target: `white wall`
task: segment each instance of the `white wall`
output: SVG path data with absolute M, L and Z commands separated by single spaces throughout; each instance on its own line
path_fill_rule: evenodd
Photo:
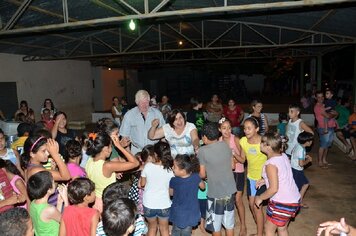
M 40 109 L 43 104 L 43 100 L 48 97 L 53 100 L 57 108 L 66 112 L 69 120 L 83 120 L 90 122 L 93 109 L 93 103 L 92 74 L 90 62 L 66 60 L 67 61 L 25 62 L 22 61 L 22 56 L 9 54 L 0 54 L 0 82 L 16 82 L 17 86 L 18 102 L 26 99 L 30 106 L 35 112 L 37 121 L 39 119 Z

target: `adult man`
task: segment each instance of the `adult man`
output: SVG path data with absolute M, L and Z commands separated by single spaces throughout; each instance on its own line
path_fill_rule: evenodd
M 319 135 L 319 145 L 320 145 L 318 153 L 318 161 L 319 167 L 324 168 L 328 168 L 328 163 L 326 159 L 328 151 L 328 149 L 332 144 L 334 135 L 334 131 L 336 126 L 336 121 L 334 118 L 338 115 L 336 111 L 331 111 L 333 112 L 327 113 L 325 110 L 324 100 L 324 96 L 323 92 L 317 90 L 316 94 L 316 98 L 317 102 L 314 107 L 314 111 L 315 117 L 317 121 L 317 128 Z M 324 118 L 328 118 L 327 125 L 324 121 Z M 327 126 L 327 130 L 328 132 L 326 134 L 325 130 L 326 124 Z
M 165 123 L 164 119 L 161 112 L 157 109 L 153 108 L 149 106 L 150 98 L 149 93 L 145 90 L 139 90 L 135 96 L 135 101 L 137 106 L 127 112 L 124 117 L 119 132 L 121 136 L 130 140 L 131 142 L 131 151 L 134 155 L 138 152 L 142 150 L 143 147 L 149 144 L 154 144 L 159 140 L 150 140 L 148 137 L 148 131 L 151 127 L 152 119 L 159 119 L 160 126 L 164 125 Z

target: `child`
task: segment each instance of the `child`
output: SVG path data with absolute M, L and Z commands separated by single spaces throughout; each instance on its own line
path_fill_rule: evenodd
M 125 185 L 119 182 L 114 182 L 116 183 L 111 184 L 104 189 L 103 194 L 103 203 L 104 207 L 114 202 L 118 199 L 124 199 L 128 198 L 128 193 L 127 189 Z M 146 235 L 147 231 L 148 231 L 147 227 L 145 223 L 145 219 L 139 214 L 137 214 L 136 217 L 135 224 L 134 222 L 135 227 L 134 231 L 132 235 L 133 236 L 139 236 Z M 101 220 L 98 225 L 96 235 L 99 236 L 106 236 L 106 235 L 103 228 L 103 223 Z
M 24 176 L 26 181 L 34 174 L 40 171 L 46 170 L 50 172 L 52 176 L 55 181 L 66 181 L 70 179 L 70 174 L 68 170 L 59 153 L 59 146 L 57 142 L 52 139 L 48 139 L 42 136 L 36 135 L 30 137 L 25 141 L 24 148 L 24 152 L 21 159 L 21 166 L 25 172 Z M 53 168 L 49 169 L 45 169 L 43 166 L 43 163 L 47 163 L 49 154 L 50 155 L 56 166 L 58 170 Z
M 26 200 L 25 196 L 20 194 L 18 196 L 17 194 L 13 192 L 13 189 L 7 176 L 5 171 L 1 168 L 0 169 L 0 213 L 5 211 L 14 207 L 14 205 L 25 202 Z
M 14 150 L 16 150 L 20 155 L 24 152 L 23 151 L 24 144 L 29 135 L 32 130 L 32 126 L 28 123 L 27 123 L 23 122 L 25 123 L 20 123 L 17 128 L 17 134 L 18 138 L 11 144 L 11 148 Z
M 253 117 L 248 117 L 244 122 L 244 130 L 245 136 L 240 139 L 241 153 L 241 157 L 243 160 L 247 159 L 247 193 L 249 202 L 249 206 L 255 221 L 257 225 L 257 236 L 262 236 L 263 232 L 264 216 L 261 208 L 256 207 L 254 203 L 255 201 L 255 197 L 259 195 L 263 192 L 263 188 L 257 191 L 256 186 L 257 181 L 261 178 L 262 172 L 262 168 L 267 159 L 266 155 L 260 151 L 261 136 L 259 134 L 259 124 L 257 119 Z
M 170 195 L 173 196 L 172 204 L 169 218 L 173 225 L 171 236 L 192 235 L 192 227 L 198 225 L 200 218 L 200 210 L 197 196 L 199 188 L 204 189 L 205 185 L 199 176 L 199 160 L 193 155 L 178 155 L 174 158 L 173 171 L 175 176 L 170 181 L 169 186 Z
M 304 131 L 314 134 L 311 128 L 301 119 L 300 118 L 300 109 L 299 105 L 295 104 L 291 104 L 289 107 L 289 111 L 288 114 L 289 118 L 290 118 L 286 127 L 286 135 L 288 139 L 288 144 L 287 142 L 288 147 L 286 151 L 285 152 L 289 158 L 290 156 L 291 158 L 292 151 L 297 143 L 297 138 L 300 133 Z
M 17 151 L 10 148 L 6 148 L 6 142 L 5 135 L 2 129 L 0 129 L 0 159 L 7 160 L 11 161 L 19 170 L 19 171 L 23 171 L 22 170 L 20 166 L 20 159 L 19 155 Z
M 154 149 L 153 145 L 146 145 L 142 150 L 142 152 L 138 152 L 135 156 L 140 160 L 140 166 L 139 170 L 135 173 L 133 174 L 133 178 L 132 185 L 129 191 L 128 196 L 131 200 L 135 201 L 138 211 L 139 214 L 143 215 L 143 190 L 139 185 L 139 181 L 141 174 L 142 171 L 146 163 L 151 162 L 153 159 L 155 154 L 154 153 Z
M 27 210 L 22 208 L 12 208 L 14 209 L 7 210 L 7 211 L 0 214 L 0 235 L 5 236 L 33 236 L 34 232 L 31 219 L 29 214 Z
M 237 193 L 235 197 L 235 203 L 237 207 L 240 223 L 240 235 L 246 235 L 247 233 L 245 217 L 245 209 L 244 204 L 242 200 L 242 196 L 244 188 L 245 177 L 244 170 L 244 164 L 245 160 L 241 158 L 241 148 L 239 143 L 240 139 L 232 133 L 231 121 L 224 117 L 219 120 L 219 130 L 222 135 L 219 140 L 221 141 L 225 141 L 232 151 L 235 165 L 234 164 L 233 171 L 234 177 L 237 190 Z
M 267 116 L 263 113 L 261 112 L 263 108 L 263 105 L 261 101 L 259 100 L 253 100 L 251 103 L 252 113 L 248 116 L 250 117 L 252 116 L 258 119 L 259 123 L 259 129 L 260 135 L 264 135 L 269 129 L 268 120 Z
M 119 137 L 119 129 L 118 127 L 111 119 L 107 118 L 101 118 L 97 123 L 97 127 L 98 132 L 104 132 L 111 137 L 114 136 Z M 119 161 L 117 160 L 121 160 L 125 161 L 119 155 L 119 153 L 115 147 L 115 145 L 112 149 L 112 152 L 109 159 L 112 161 L 112 160 Z M 126 147 L 128 144 L 126 139 L 122 139 L 121 141 L 120 139 L 121 146 Z
M 140 186 L 144 188 L 143 199 L 144 215 L 148 222 L 148 235 L 155 235 L 158 227 L 162 236 L 168 236 L 169 234 L 168 221 L 171 202 L 169 195 L 169 181 L 174 175 L 171 168 L 172 168 L 173 162 L 171 155 L 169 144 L 163 142 L 159 142 L 154 145 L 154 150 L 155 154 L 152 161 L 146 164 L 141 174 Z
M 87 147 L 86 149 L 88 138 L 89 132 L 84 131 L 82 134 L 80 141 L 82 148 L 82 158 L 80 164 L 81 167 L 85 169 L 86 164 L 90 157 L 90 156 L 86 154 L 86 151 Z
M 337 102 L 333 97 L 334 94 L 332 90 L 330 89 L 326 89 L 325 94 L 325 98 L 324 102 L 325 112 L 330 113 L 335 112 L 335 108 L 337 104 Z M 328 124 L 329 118 L 324 117 L 324 134 L 328 133 Z M 334 119 L 333 117 L 332 119 Z
M 96 230 L 100 215 L 96 209 L 90 208 L 87 206 L 95 201 L 95 187 L 94 183 L 90 180 L 86 178 L 77 178 L 68 184 L 67 193 L 68 191 L 68 199 L 71 205 L 64 208 L 60 225 L 59 235 L 76 236 L 76 235 L 89 236 L 87 235 L 95 236 Z
M 27 190 L 29 195 L 31 199 L 33 199 L 30 205 L 30 215 L 33 223 L 34 229 L 36 236 L 58 236 L 59 230 L 59 223 L 61 219 L 61 215 L 60 210 L 62 207 L 63 200 L 66 207 L 68 204 L 65 188 L 61 188 L 59 192 L 61 197 L 58 197 L 57 208 L 47 203 L 49 196 L 55 192 L 55 187 L 54 180 L 50 172 L 46 171 L 40 171 L 33 175 L 28 179 L 27 186 Z
M 111 202 L 105 206 L 102 217 L 103 222 L 103 226 L 106 236 L 127 236 L 133 232 L 135 227 L 134 225 L 136 213 L 135 212 L 135 205 L 132 200 L 123 198 L 124 199 L 117 199 Z
M 305 177 L 304 172 L 304 166 L 305 166 L 313 161 L 312 160 L 311 156 L 307 155 L 306 156 L 306 152 L 305 148 L 311 146 L 314 138 L 314 134 L 307 132 L 303 132 L 298 135 L 298 144 L 294 147 L 291 158 L 291 164 L 293 176 L 301 196 L 301 205 L 304 209 L 309 207 L 305 204 L 303 204 L 303 199 L 306 192 L 309 186 L 309 182 L 307 178 Z
M 41 121 L 42 121 L 44 125 L 47 130 L 51 131 L 54 125 L 54 121 L 51 115 L 51 110 L 47 108 L 44 108 L 41 115 Z
M 190 99 L 190 103 L 192 107 L 192 110 L 187 112 L 187 122 L 194 123 L 197 129 L 199 138 L 201 139 L 201 132 L 202 128 L 206 121 L 205 118 L 204 114 L 201 110 L 203 105 L 203 102 L 198 98 L 193 97 L 193 98 Z
M 202 130 L 202 139 L 205 145 L 201 147 L 198 153 L 198 158 L 200 162 L 200 177 L 205 178 L 208 176 L 207 182 L 209 187 L 207 195 L 208 205 L 207 203 L 206 225 L 206 229 L 212 232 L 213 235 L 221 235 L 221 229 L 223 224 L 225 228 L 227 236 L 234 236 L 234 223 L 235 225 L 234 211 L 235 199 L 234 194 L 237 190 L 232 171 L 233 165 L 232 151 L 225 142 L 218 141 L 220 135 L 217 123 L 206 123 Z
M 278 235 L 284 235 L 288 236 L 288 231 L 287 229 L 290 219 L 294 217 L 299 209 L 300 205 L 300 194 L 293 178 L 289 158 L 284 154 L 282 154 L 285 148 L 286 140 L 283 140 L 277 133 L 273 134 L 269 133 L 262 137 L 261 146 L 262 152 L 266 153 L 268 159 L 263 167 L 263 180 L 258 183 L 257 187 L 261 186 L 262 182 L 264 182 L 267 187 L 265 192 L 255 198 L 255 206 L 260 207 L 263 201 L 269 199 L 268 206 L 266 211 L 267 215 L 267 220 L 265 224 L 265 232 L 266 236 L 274 236 L 277 229 L 278 231 Z
M 285 113 L 279 113 L 279 124 L 277 124 L 277 130 L 278 134 L 282 135 L 280 136 L 285 136 L 286 134 L 286 127 L 288 122 L 287 119 L 287 114 Z
M 26 184 L 23 179 L 22 175 L 17 168 L 13 163 L 7 160 L 4 160 L 0 159 L 0 168 L 4 170 L 8 179 L 9 180 L 13 190 L 16 194 L 22 195 L 26 198 L 26 202 L 19 204 L 15 205 L 26 209 L 27 209 L 30 203 L 27 192 L 26 188 Z
M 105 188 L 110 184 L 116 181 L 116 177 L 115 172 L 120 172 L 129 170 L 134 168 L 138 166 L 139 164 L 138 160 L 129 152 L 124 148 L 121 145 L 119 141 L 119 137 L 115 135 L 112 135 L 111 138 L 107 134 L 103 132 L 93 133 L 89 134 L 89 138 L 87 144 L 87 154 L 91 156 L 87 163 L 85 168 L 88 178 L 92 180 L 95 184 L 95 188 L 96 198 L 95 203 L 93 207 L 101 212 L 102 212 L 102 193 Z M 127 158 L 127 162 L 110 161 L 106 161 L 107 158 L 109 158 L 112 151 L 112 142 L 125 156 Z
M 66 150 L 66 154 L 65 158 L 67 163 L 67 167 L 70 173 L 71 177 L 72 181 L 73 180 L 79 177 L 86 177 L 86 175 L 85 171 L 79 164 L 81 157 L 82 149 L 81 145 L 78 141 L 74 140 L 70 140 L 65 144 Z

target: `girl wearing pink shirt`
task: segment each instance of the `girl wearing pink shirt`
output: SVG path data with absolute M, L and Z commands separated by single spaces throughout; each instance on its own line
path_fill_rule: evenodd
M 12 188 L 16 194 L 23 195 L 27 201 L 19 203 L 15 206 L 21 207 L 27 209 L 29 205 L 30 201 L 30 200 L 28 196 L 26 188 L 26 184 L 22 176 L 22 175 L 17 168 L 11 161 L 7 160 L 0 159 L 0 168 L 3 169 L 9 181 Z
M 245 208 L 243 203 L 242 198 L 244 187 L 245 178 L 244 171 L 244 163 L 245 159 L 241 158 L 241 152 L 240 139 L 232 133 L 231 121 L 224 117 L 219 120 L 219 130 L 222 135 L 219 140 L 224 141 L 228 144 L 232 151 L 234 159 L 234 168 L 233 172 L 236 184 L 237 191 L 236 198 L 236 205 L 238 212 L 240 223 L 240 235 L 246 235 L 247 231 L 245 217 Z
M 262 194 L 255 197 L 255 203 L 258 208 L 261 205 L 263 201 L 269 199 L 266 212 L 267 214 L 267 220 L 265 224 L 265 235 L 270 236 L 275 235 L 276 230 L 278 230 L 278 235 L 288 236 L 287 226 L 291 218 L 295 217 L 296 214 L 300 207 L 300 194 L 294 180 L 289 159 L 283 152 L 285 149 L 287 140 L 276 133 L 269 133 L 262 137 L 261 144 L 261 151 L 265 153 L 268 158 L 263 167 L 262 180 L 258 181 L 257 188 L 266 183 L 267 190 Z
M 82 148 L 81 143 L 75 140 L 70 140 L 66 143 L 65 147 L 66 149 L 66 153 L 65 160 L 66 158 L 67 167 L 71 176 L 72 181 L 73 180 L 80 177 L 86 177 L 86 173 L 84 169 L 79 164 L 81 160 L 82 156 Z

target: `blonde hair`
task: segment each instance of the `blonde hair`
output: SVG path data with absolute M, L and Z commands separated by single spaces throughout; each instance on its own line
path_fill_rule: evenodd
M 135 95 L 135 103 L 138 104 L 138 102 L 146 99 L 149 101 L 150 100 L 150 96 L 148 92 L 145 90 L 139 90 Z

